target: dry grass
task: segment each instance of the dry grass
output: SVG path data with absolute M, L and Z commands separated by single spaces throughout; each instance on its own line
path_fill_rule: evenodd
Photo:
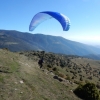
M 0 70 L 3 70 L 0 73 L 0 100 L 81 100 L 75 96 L 70 90 L 70 87 L 67 86 L 62 83 L 61 83 L 57 80 L 55 80 L 51 74 L 52 73 L 48 73 L 48 71 L 44 69 L 45 70 L 41 70 L 38 65 L 37 62 L 38 57 L 33 58 L 35 59 L 33 60 L 23 55 L 21 55 L 17 53 L 13 53 L 6 50 L 0 50 L 0 66 L 2 66 L 2 68 Z M 4 70 L 6 70 L 9 72 L 4 72 Z M 71 86 L 70 84 L 69 86 Z
M 87 81 L 92 82 L 96 84 L 100 84 L 100 61 L 96 60 L 98 61 L 90 59 L 76 56 L 69 56 L 63 55 L 63 56 L 58 54 L 50 53 L 44 53 L 44 62 L 43 67 L 49 71 L 51 71 L 57 75 L 64 78 L 68 80 L 69 78 L 69 80 L 78 84 L 79 83 L 86 83 Z M 42 56 L 43 56 L 42 52 L 30 51 L 32 52 L 25 52 L 22 54 L 26 55 L 26 56 L 34 61 L 37 61 L 38 63 L 38 59 Z M 53 69 L 56 68 L 56 70 Z

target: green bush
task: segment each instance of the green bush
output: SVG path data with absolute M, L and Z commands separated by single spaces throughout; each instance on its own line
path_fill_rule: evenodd
M 80 81 L 74 80 L 75 85 L 76 84 L 80 84 Z
M 48 69 L 49 68 L 53 67 L 51 65 L 47 65 Z
M 74 91 L 75 94 L 81 98 L 87 100 L 100 100 L 100 97 L 99 92 L 95 84 L 93 83 L 87 83 L 84 85 L 80 84 Z
M 68 80 L 70 80 L 71 79 L 69 75 L 67 74 L 65 79 Z
M 80 78 L 80 81 L 83 81 L 82 75 Z
M 51 70 L 56 71 L 57 71 L 59 70 L 55 67 Z

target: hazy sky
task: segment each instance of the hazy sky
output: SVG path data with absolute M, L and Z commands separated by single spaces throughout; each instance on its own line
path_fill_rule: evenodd
M 46 21 L 42 23 L 32 32 L 29 33 L 31 33 L 35 34 L 36 33 L 41 33 L 49 35 L 61 36 L 67 39 L 77 41 L 88 44 L 93 44 L 100 45 L 100 0 L 0 0 L 0 29 L 13 30 L 15 30 L 25 32 L 29 32 L 29 27 L 30 22 L 33 16 L 37 13 L 43 11 L 54 11 L 59 12 L 65 15 L 70 18 L 71 24 L 70 30 L 68 31 L 63 31 L 63 30 L 59 22 L 54 19 L 51 19 Z

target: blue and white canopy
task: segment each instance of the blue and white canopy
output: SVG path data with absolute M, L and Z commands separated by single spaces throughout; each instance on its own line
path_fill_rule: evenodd
M 29 27 L 29 31 L 33 31 L 38 25 L 44 21 L 49 19 L 54 18 L 59 21 L 63 29 L 63 31 L 68 31 L 70 27 L 70 21 L 68 17 L 60 13 L 56 12 L 48 11 L 43 11 L 45 12 L 40 12 L 35 15 L 32 20 Z

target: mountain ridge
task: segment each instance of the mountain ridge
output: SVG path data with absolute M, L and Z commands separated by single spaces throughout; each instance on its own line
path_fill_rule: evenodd
M 69 40 L 59 36 L 55 36 L 40 34 L 42 33 L 33 34 L 26 32 L 21 32 L 14 30 L 0 30 L 0 48 L 2 48 L 6 47 L 12 51 L 17 51 L 34 50 L 43 50 L 48 52 L 61 53 L 71 55 L 75 55 L 84 56 L 88 55 L 93 54 L 95 55 L 100 54 L 100 48 L 96 48 L 96 47 L 84 44 L 74 41 Z

